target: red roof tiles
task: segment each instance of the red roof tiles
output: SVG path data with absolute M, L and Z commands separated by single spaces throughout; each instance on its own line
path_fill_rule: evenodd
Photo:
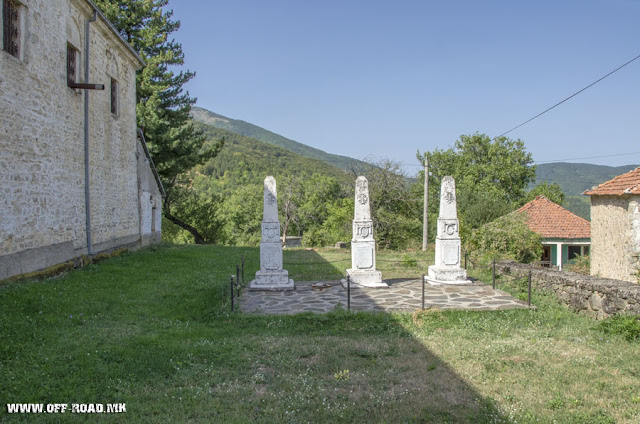
M 635 169 L 624 174 L 620 175 L 593 188 L 584 192 L 585 195 L 613 195 L 636 194 L 640 194 L 640 167 Z
M 590 222 L 576 215 L 559 205 L 551 201 L 544 196 L 537 196 L 537 197 L 517 210 L 518 213 L 526 212 L 529 216 L 527 223 L 530 229 L 539 234 L 546 239 L 552 238 L 559 239 L 577 239 L 590 238 Z

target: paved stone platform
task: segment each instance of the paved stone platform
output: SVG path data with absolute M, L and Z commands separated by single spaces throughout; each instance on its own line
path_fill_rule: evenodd
M 295 282 L 295 291 L 281 292 L 252 291 L 244 290 L 240 297 L 240 310 L 247 313 L 272 314 L 292 314 L 304 312 L 325 313 L 335 309 L 338 304 L 347 309 L 347 289 L 342 287 L 339 281 L 327 282 Z M 484 310 L 499 310 L 521 308 L 528 308 L 527 304 L 502 291 L 476 280 L 470 284 L 462 286 L 425 286 L 425 308 Z M 351 310 L 358 311 L 408 312 L 421 309 L 422 285 L 420 279 L 394 279 L 385 281 L 391 286 L 387 288 L 373 288 L 351 287 Z M 318 283 L 325 283 L 329 287 L 322 289 L 316 289 L 311 286 Z

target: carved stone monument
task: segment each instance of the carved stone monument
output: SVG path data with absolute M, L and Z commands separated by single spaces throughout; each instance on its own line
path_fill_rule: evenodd
M 351 269 L 347 269 L 347 273 L 352 283 L 366 287 L 373 287 L 386 288 L 389 286 L 382 281 L 382 276 L 381 272 L 376 270 L 375 250 L 375 241 L 373 235 L 373 222 L 371 218 L 369 197 L 368 182 L 364 176 L 359 176 L 356 181 L 355 194 L 355 211 L 353 223 L 353 236 L 351 244 L 352 262 Z
M 293 280 L 288 278 L 288 271 L 283 269 L 283 262 L 282 245 L 280 235 L 280 223 L 278 217 L 276 182 L 275 177 L 267 176 L 264 182 L 264 199 L 262 227 L 262 236 L 260 246 L 260 270 L 256 272 L 256 278 L 250 282 L 249 289 L 254 290 L 284 291 L 289 290 L 294 290 L 295 286 Z
M 472 282 L 466 278 L 466 269 L 461 268 L 461 240 L 459 234 L 459 221 L 457 217 L 457 205 L 455 185 L 454 179 L 450 176 L 445 176 L 442 181 L 440 197 L 440 204 L 439 217 L 437 223 L 437 230 L 435 256 L 435 265 L 429 267 L 427 281 L 432 285 L 457 284 L 468 284 Z

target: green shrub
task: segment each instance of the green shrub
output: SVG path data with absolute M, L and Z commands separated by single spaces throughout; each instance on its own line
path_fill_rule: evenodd
M 527 263 L 540 259 L 542 252 L 541 236 L 532 231 L 527 225 L 525 215 L 514 212 L 501 217 L 472 231 L 465 241 L 465 247 L 473 262 L 502 258 L 512 259 L 523 263 Z
M 640 316 L 636 315 L 617 315 L 610 318 L 605 319 L 599 323 L 598 327 L 606 334 L 613 334 L 622 335 L 628 341 L 640 340 Z
M 589 255 L 580 255 L 572 259 L 569 263 L 565 265 L 565 269 L 568 271 L 574 272 L 586 275 L 590 275 L 590 259 Z
M 418 264 L 416 259 L 406 254 L 405 254 L 402 259 L 402 265 L 405 267 L 417 267 Z

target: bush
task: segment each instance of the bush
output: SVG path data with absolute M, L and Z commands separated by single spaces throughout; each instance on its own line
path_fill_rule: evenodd
M 465 248 L 474 262 L 482 258 L 487 259 L 508 258 L 523 263 L 528 263 L 540 259 L 542 252 L 541 236 L 532 231 L 527 225 L 525 215 L 514 212 L 499 218 L 472 231 L 471 235 L 465 239 Z
M 634 315 L 617 315 L 613 317 L 605 319 L 599 323 L 598 327 L 606 334 L 613 334 L 622 335 L 627 341 L 640 340 L 640 316 Z
M 580 255 L 571 260 L 565 267 L 566 270 L 586 275 L 590 275 L 590 259 L 589 255 Z

